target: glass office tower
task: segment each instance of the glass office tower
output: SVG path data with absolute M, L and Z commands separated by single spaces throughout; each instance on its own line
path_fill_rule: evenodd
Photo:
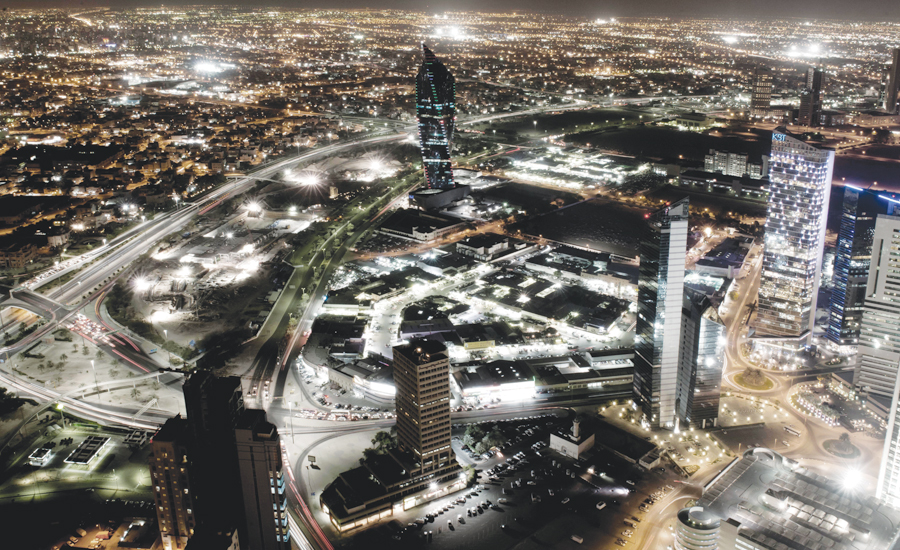
M 689 200 L 685 198 L 650 215 L 640 246 L 640 261 L 635 350 L 634 394 L 636 403 L 642 408 L 645 422 L 655 427 L 673 427 L 676 423 L 676 407 L 678 378 L 683 358 L 682 349 L 682 311 L 684 304 L 684 283 L 688 228 Z
M 876 193 L 845 184 L 843 198 L 841 222 L 835 255 L 834 271 L 832 277 L 833 289 L 831 298 L 829 324 L 826 330 L 826 337 L 834 344 L 847 351 L 854 349 L 858 343 L 866 286 L 869 270 L 877 214 L 888 214 L 888 202 L 880 199 Z
M 803 142 L 779 128 L 772 135 L 769 194 L 765 230 L 765 249 L 753 338 L 755 346 L 762 345 L 770 352 L 776 349 L 792 353 L 809 344 L 813 328 L 821 268 L 835 152 Z
M 423 61 L 416 78 L 416 102 L 419 137 L 427 188 L 432 189 L 449 189 L 455 186 L 451 163 L 451 150 L 456 116 L 455 95 L 455 78 L 428 48 L 423 44 Z

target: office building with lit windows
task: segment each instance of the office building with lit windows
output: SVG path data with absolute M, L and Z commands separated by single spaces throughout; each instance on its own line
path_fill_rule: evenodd
M 342 473 L 321 492 L 320 502 L 335 528 L 343 532 L 368 526 L 403 510 L 409 509 L 464 488 L 466 479 L 451 447 L 451 438 L 449 353 L 443 343 L 431 340 L 413 340 L 409 344 L 393 347 L 393 372 L 396 390 L 396 447 L 364 457 L 360 467 Z
M 751 95 L 750 116 L 757 118 L 763 118 L 769 116 L 770 105 L 773 86 L 772 71 L 767 68 L 757 68 L 754 73 Z
M 644 422 L 655 427 L 674 427 L 677 423 L 677 409 L 679 374 L 683 369 L 682 363 L 692 359 L 682 343 L 683 311 L 685 298 L 684 285 L 688 230 L 689 200 L 685 198 L 652 214 L 648 218 L 640 244 L 640 258 L 635 346 L 634 395 L 635 401 L 642 409 Z
M 149 468 L 163 550 L 183 550 L 194 533 L 195 523 L 193 508 L 189 456 L 188 448 L 190 439 L 189 427 L 186 419 L 177 416 L 168 420 L 152 439 Z
M 757 316 L 752 326 L 754 348 L 768 353 L 781 352 L 792 354 L 808 345 L 812 334 L 821 272 L 827 216 L 834 162 L 834 151 L 804 142 L 790 134 L 782 127 L 773 131 L 770 160 L 770 180 L 765 231 L 765 247 L 758 299 Z
M 237 419 L 234 430 L 234 439 L 236 447 L 246 530 L 247 546 L 255 550 L 291 550 L 286 507 L 287 503 L 285 492 L 287 483 L 282 466 L 282 447 L 277 428 L 267 420 L 265 411 L 256 409 L 245 409 Z
M 426 182 L 425 187 L 429 189 L 452 189 L 455 185 L 451 163 L 452 144 L 456 117 L 455 92 L 455 79 L 448 69 L 439 61 L 431 50 L 423 44 L 423 61 L 416 78 L 416 103 L 419 139 Z
M 717 312 L 717 308 L 712 305 L 709 298 L 689 291 L 686 296 L 682 317 L 682 351 L 683 359 L 680 364 L 676 396 L 677 412 L 681 425 L 691 425 L 703 428 L 715 426 L 718 418 L 724 355 L 725 327 Z
M 829 322 L 825 335 L 827 339 L 840 349 L 848 352 L 855 350 L 859 340 L 860 328 L 876 221 L 877 214 L 887 214 L 890 203 L 880 198 L 876 193 L 850 185 L 845 185 L 843 196 L 841 221 L 835 254 L 834 269 L 832 277 L 833 288 L 831 296 Z
M 891 51 L 891 63 L 885 65 L 882 73 L 881 92 L 881 104 L 884 111 L 895 114 L 900 112 L 900 48 L 893 48 Z
M 900 270 L 900 258 L 897 254 L 900 249 L 900 216 L 890 215 L 878 215 L 875 224 L 869 272 L 864 293 L 865 299 L 863 308 L 856 367 L 854 373 L 854 384 L 862 394 L 885 397 L 896 402 L 900 357 L 900 281 L 900 277 L 894 274 Z
M 824 85 L 825 76 L 823 70 L 816 68 L 808 68 L 806 88 L 801 92 L 798 120 L 798 124 L 803 126 L 816 127 L 821 125 L 822 101 L 822 92 Z

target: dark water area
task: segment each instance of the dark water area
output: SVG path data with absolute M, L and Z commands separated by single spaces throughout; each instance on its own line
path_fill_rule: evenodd
M 708 135 L 664 127 L 643 126 L 639 127 L 580 135 L 573 138 L 577 144 L 597 147 L 611 153 L 635 156 L 645 156 L 657 158 L 682 158 L 701 162 L 710 149 L 725 151 L 747 153 L 751 161 L 758 162 L 761 156 L 768 153 L 770 149 L 771 132 L 753 129 L 737 131 L 719 130 L 717 135 Z
M 579 203 L 567 208 L 558 210 L 523 223 L 521 227 L 524 232 L 553 240 L 627 256 L 638 256 L 638 239 L 644 223 L 644 211 L 603 199 L 596 199 L 590 201 Z

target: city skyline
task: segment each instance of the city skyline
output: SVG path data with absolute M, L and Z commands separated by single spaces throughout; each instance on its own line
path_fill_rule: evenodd
M 0 514 L 15 521 L 7 545 L 47 550 L 69 546 L 99 550 L 323 550 L 367 548 L 490 550 L 538 542 L 548 547 L 738 550 L 900 550 L 900 326 L 896 265 L 900 247 L 900 112 L 896 112 L 900 25 L 826 18 L 828 6 L 792 5 L 804 19 L 773 7 L 719 5 L 643 3 L 600 7 L 579 3 L 460 12 L 464 3 L 369 9 L 212 6 L 91 7 L 87 2 L 66 10 L 4 10 L 0 19 L 0 491 Z

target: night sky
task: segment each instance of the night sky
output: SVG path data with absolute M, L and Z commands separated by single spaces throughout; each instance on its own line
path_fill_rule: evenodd
M 553 2 L 545 0 L 444 0 L 437 1 L 429 0 L 274 0 L 250 2 L 186 0 L 171 0 L 164 2 L 137 0 L 0 0 L 0 7 L 27 8 L 131 7 L 164 5 L 169 6 L 208 4 L 230 4 L 256 7 L 271 6 L 290 8 L 316 8 L 323 7 L 339 9 L 371 8 L 375 9 L 390 8 L 436 12 L 460 9 L 505 12 L 516 10 L 565 14 L 592 17 L 664 16 L 698 18 L 709 17 L 748 17 L 756 19 L 775 19 L 787 17 L 810 18 L 830 18 L 852 20 L 900 21 L 900 3 L 896 0 L 858 0 L 851 2 L 844 0 L 675 0 L 617 0 L 595 1 L 560 0 Z

